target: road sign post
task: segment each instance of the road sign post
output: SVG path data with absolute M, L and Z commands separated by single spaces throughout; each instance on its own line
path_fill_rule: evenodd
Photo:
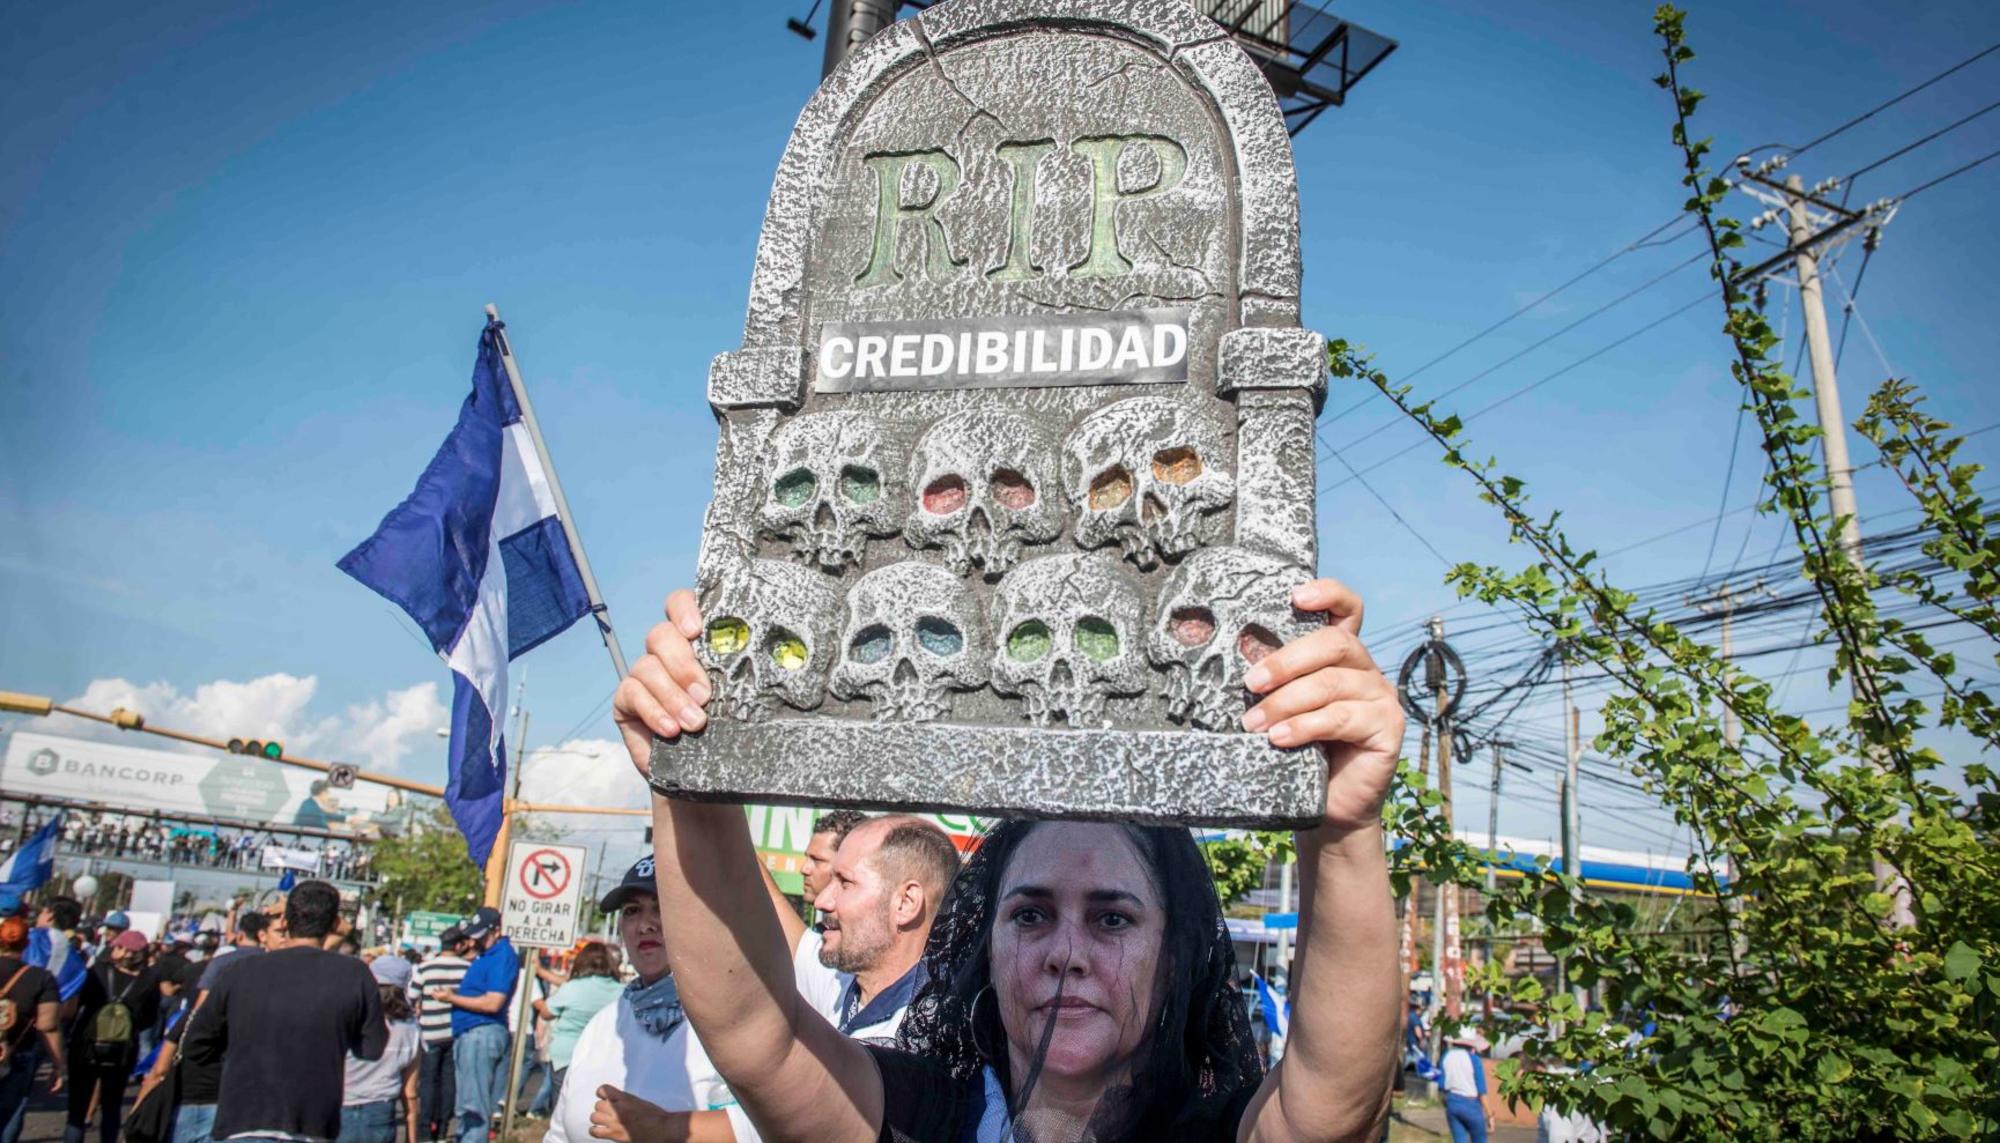
M 515 946 L 527 949 L 570 947 L 577 940 L 587 847 L 516 840 L 510 843 L 502 888 L 502 930 Z M 502 1138 L 511 1137 L 516 1111 L 518 1081 L 531 1022 L 530 993 L 534 978 L 532 957 L 524 956 L 517 994 L 517 1011 L 506 1091 Z

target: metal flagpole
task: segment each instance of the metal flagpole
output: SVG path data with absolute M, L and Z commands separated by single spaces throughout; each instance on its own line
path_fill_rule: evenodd
M 504 366 L 524 423 L 533 442 L 548 482 L 567 541 L 578 568 L 590 605 L 620 682 L 628 675 L 627 663 L 608 617 L 608 608 L 603 600 L 537 421 L 519 368 L 495 304 L 486 304 L 485 313 L 491 322 L 500 327 L 496 332 Z

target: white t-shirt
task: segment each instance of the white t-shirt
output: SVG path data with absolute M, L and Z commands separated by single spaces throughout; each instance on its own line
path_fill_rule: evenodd
M 664 1042 L 656 1040 L 639 1025 L 625 996 L 597 1012 L 580 1034 L 543 1143 L 592 1143 L 590 1120 L 600 1086 L 608 1084 L 669 1111 L 726 1110 L 737 1143 L 757 1143 L 759 1135 L 708 1058 L 690 1024 L 684 1021 Z
M 1453 1046 L 1446 1051 L 1441 1062 L 1442 1086 L 1445 1093 L 1474 1098 L 1479 1096 L 1479 1084 L 1472 1055 L 1466 1048 Z
M 823 965 L 818 958 L 824 943 L 819 930 L 808 928 L 800 940 L 794 958 L 794 970 L 797 989 L 810 1006 L 837 1027 L 839 1022 L 840 1001 L 851 975 Z
M 420 1050 L 420 1028 L 415 1019 L 388 1022 L 389 1034 L 388 1042 L 379 1060 L 365 1061 L 350 1055 L 346 1059 L 342 1106 L 355 1106 L 399 1098 L 403 1091 L 403 1072 Z

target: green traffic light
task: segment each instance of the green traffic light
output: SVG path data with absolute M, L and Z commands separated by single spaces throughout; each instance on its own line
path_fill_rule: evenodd
M 263 743 L 262 754 L 265 758 L 276 760 L 283 756 L 282 744 L 274 741 Z

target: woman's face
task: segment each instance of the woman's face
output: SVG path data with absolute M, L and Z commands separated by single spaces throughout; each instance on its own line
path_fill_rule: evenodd
M 619 919 L 620 938 L 629 960 L 643 982 L 650 983 L 665 975 L 669 968 L 657 897 L 647 893 L 635 893 L 628 898 L 621 909 Z
M 1013 1075 L 1022 1078 L 1037 1056 L 1045 1029 L 1054 1021 L 1042 1075 L 1108 1083 L 1133 1058 L 1154 1023 L 1159 997 L 1158 967 L 1167 917 L 1159 893 L 1128 833 L 1117 826 L 1081 823 L 1051 823 L 1037 827 L 1020 842 L 1001 875 L 990 944 L 991 979 L 1007 1036 Z

